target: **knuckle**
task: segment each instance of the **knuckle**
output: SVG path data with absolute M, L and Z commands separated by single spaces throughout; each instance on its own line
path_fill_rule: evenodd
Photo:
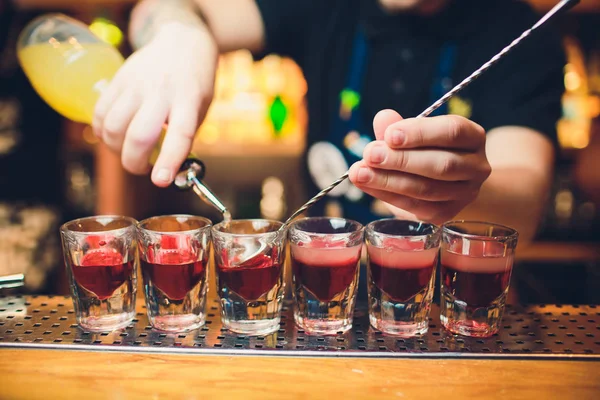
M 458 160 L 453 157 L 444 157 L 439 164 L 437 174 L 442 177 L 450 176 L 455 175 L 457 171 L 459 166 Z
M 115 153 L 119 153 L 121 151 L 121 147 L 119 143 L 112 142 L 110 141 L 106 141 L 105 144 L 111 151 Z
M 193 140 L 196 134 L 196 130 L 193 127 L 194 124 L 190 123 L 191 124 L 179 124 L 173 127 L 169 126 L 169 128 L 172 128 L 172 132 L 178 136 L 184 139 L 189 140 Z
M 391 178 L 389 173 L 385 172 L 382 177 L 381 186 L 382 190 L 387 191 L 393 191 L 393 186 Z
M 486 132 L 484 128 L 478 124 L 473 122 L 472 121 L 473 130 L 472 128 L 473 133 L 472 137 L 473 136 L 471 140 L 475 143 L 479 150 L 483 152 L 485 151 L 486 137 Z
M 123 135 L 122 129 L 117 125 L 109 119 L 104 122 L 103 129 L 103 136 L 109 140 L 113 141 L 116 140 L 120 139 Z
M 133 132 L 129 134 L 127 139 L 130 141 L 133 148 L 146 148 L 150 147 L 154 144 L 155 140 L 148 135 L 141 133 L 137 132 Z
M 490 176 L 492 172 L 492 168 L 490 164 L 486 162 L 482 167 L 482 171 L 481 171 L 483 179 L 484 180 L 485 180 Z
M 197 127 L 197 115 L 193 109 L 183 109 L 179 108 L 176 112 L 177 112 L 177 118 L 173 118 L 168 125 L 167 135 L 171 134 L 181 138 L 189 139 L 193 139 L 196 133 Z
M 196 107 L 208 106 L 210 102 L 213 97 L 214 93 L 214 88 L 204 85 L 199 85 L 191 87 L 187 81 L 178 85 L 176 90 L 175 95 L 178 100 L 183 100 L 178 103 L 191 104 Z
M 368 163 L 366 164 L 371 164 L 371 155 L 373 150 L 376 145 L 374 144 L 377 142 L 373 141 L 369 143 L 364 147 L 362 156 L 364 161 Z
M 413 131 L 409 138 L 410 141 L 413 146 L 418 147 L 425 145 L 425 141 L 424 126 L 425 121 L 422 119 L 416 119 L 415 122 Z
M 482 182 L 486 180 L 491 174 L 492 172 L 492 168 L 487 160 L 484 155 L 482 160 L 478 158 L 474 167 L 472 168 L 475 170 L 476 174 L 476 178 Z
M 416 186 L 416 188 L 415 193 L 418 198 L 426 199 L 430 199 L 435 198 L 438 196 L 437 189 L 433 184 L 426 182 L 419 182 Z
M 408 161 L 409 159 L 408 152 L 399 150 L 401 151 L 399 151 L 395 152 L 396 156 L 395 163 L 395 169 L 402 171 L 406 170 L 408 166 Z
M 456 142 L 461 138 L 462 132 L 462 128 L 464 124 L 464 118 L 456 115 L 448 115 L 447 121 L 448 123 L 447 131 L 448 137 L 451 142 Z
M 475 131 L 477 135 L 484 144 L 485 142 L 486 136 L 486 132 L 484 128 L 480 125 L 476 123 L 473 122 L 474 127 L 475 127 L 474 131 Z

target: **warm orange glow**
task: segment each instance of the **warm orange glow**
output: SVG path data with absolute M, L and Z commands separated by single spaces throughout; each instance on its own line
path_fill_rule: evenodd
M 221 56 L 215 82 L 215 95 L 204 122 L 199 129 L 195 146 L 200 154 L 205 151 L 207 145 L 220 146 L 231 144 L 240 146 L 247 145 L 266 145 L 278 143 L 294 147 L 300 151 L 304 143 L 306 113 L 304 103 L 304 98 L 307 88 L 301 70 L 292 60 L 275 55 L 270 55 L 255 63 L 250 53 L 242 50 Z M 276 132 L 269 117 L 269 111 L 272 103 L 278 95 L 287 109 L 286 119 L 280 132 Z
M 564 42 L 568 62 L 564 68 L 564 79 L 565 91 L 562 98 L 563 116 L 557 125 L 557 129 L 559 142 L 562 148 L 582 149 L 588 146 L 590 140 L 591 130 L 591 119 L 599 113 L 600 105 L 597 104 L 597 98 L 590 96 L 588 80 L 592 80 L 588 75 L 588 71 L 586 71 L 585 62 L 579 43 L 573 37 L 567 37 Z

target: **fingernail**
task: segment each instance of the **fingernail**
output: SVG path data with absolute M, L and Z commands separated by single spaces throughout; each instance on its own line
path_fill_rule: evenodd
M 375 146 L 371 149 L 370 156 L 370 160 L 372 163 L 379 164 L 383 162 L 385 160 L 386 156 L 386 149 L 382 146 L 378 145 L 380 146 Z
M 358 172 L 357 175 L 357 182 L 362 183 L 368 183 L 373 177 L 373 172 L 368 168 L 361 167 Z
M 392 131 L 391 137 L 392 145 L 397 146 L 401 145 L 404 143 L 405 139 L 405 135 L 403 131 L 396 130 L 398 131 Z
M 162 182 L 167 183 L 171 181 L 171 174 L 169 170 L 165 168 L 160 168 L 156 174 L 156 178 L 157 180 Z

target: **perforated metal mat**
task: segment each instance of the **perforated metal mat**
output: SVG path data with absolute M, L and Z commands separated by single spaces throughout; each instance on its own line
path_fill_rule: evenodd
M 76 326 L 71 298 L 60 296 L 16 296 L 0 298 L 0 348 L 47 348 L 80 350 L 239 355 L 354 357 L 422 357 L 521 358 L 600 359 L 600 308 L 594 305 L 582 306 L 541 305 L 529 306 L 508 306 L 501 331 L 491 338 L 479 339 L 458 336 L 447 333 L 439 323 L 439 307 L 433 306 L 428 334 L 418 338 L 402 339 L 382 334 L 370 327 L 366 309 L 357 307 L 353 329 L 346 333 L 333 336 L 310 336 L 294 325 L 291 307 L 284 307 L 280 331 L 271 335 L 254 337 L 235 334 L 223 329 L 220 323 L 218 301 L 212 300 L 208 304 L 206 325 L 200 329 L 180 334 L 166 334 L 155 331 L 149 326 L 143 302 L 138 303 L 137 315 L 132 324 L 122 330 L 100 333 L 87 332 Z

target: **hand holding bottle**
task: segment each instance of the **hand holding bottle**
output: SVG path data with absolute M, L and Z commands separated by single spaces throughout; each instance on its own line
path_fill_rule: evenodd
M 152 182 L 163 188 L 172 182 L 179 168 L 189 154 L 197 128 L 204 118 L 213 95 L 218 49 L 208 30 L 175 22 L 162 26 L 149 43 L 130 56 L 116 74 L 96 104 L 92 126 L 96 134 L 113 150 L 120 153 L 124 168 L 133 174 L 143 174 L 148 172 L 153 151 L 159 142 L 164 123 L 168 124 L 160 152 L 152 170 Z

